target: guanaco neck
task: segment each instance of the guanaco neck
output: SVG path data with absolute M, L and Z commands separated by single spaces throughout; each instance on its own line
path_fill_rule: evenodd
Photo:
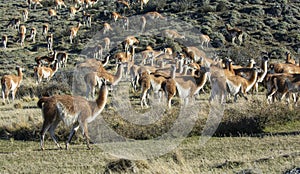
M 123 72 L 123 64 L 119 64 L 118 67 L 116 74 L 114 75 L 114 79 L 112 85 L 114 86 L 115 85 L 121 80 Z
M 173 79 L 176 77 L 176 66 L 175 65 L 171 65 L 170 77 Z
M 109 54 L 108 57 L 107 55 L 104 62 L 102 62 L 103 65 L 102 66 L 104 67 L 108 64 L 110 56 Z
M 290 63 L 291 59 L 291 57 L 290 53 L 287 53 L 286 56 L 286 63 Z
M 266 75 L 268 70 L 267 67 L 268 69 L 267 63 L 268 65 L 268 60 L 263 60 L 262 65 L 261 67 L 264 72 L 262 73 L 259 80 L 261 81 Z
M 256 63 L 252 60 L 250 60 L 250 65 L 249 63 L 248 68 L 253 68 L 254 67 L 254 63 Z
M 195 77 L 197 87 L 201 87 L 206 83 L 207 79 L 207 72 L 202 72 L 201 71 L 200 76 L 194 75 L 194 79 Z
M 186 64 L 185 66 L 184 64 L 183 69 L 182 75 L 187 75 L 188 70 L 188 66 Z
M 22 69 L 20 68 L 18 68 L 18 77 L 20 80 L 21 81 L 23 77 Z
M 56 60 L 54 68 L 52 69 L 53 73 L 52 74 L 56 73 L 58 69 L 58 62 Z
M 183 72 L 183 68 L 184 60 L 185 59 L 181 58 L 178 60 L 178 72 L 181 73 Z
M 258 75 L 258 71 L 257 70 L 253 70 L 253 72 L 249 80 L 248 81 L 250 85 L 250 86 L 254 85 L 254 84 L 256 81 Z
M 131 52 L 132 57 L 131 58 L 131 62 L 134 62 L 135 56 L 135 46 L 133 46 L 132 49 L 132 54 Z
M 108 93 L 107 85 L 105 84 L 103 84 L 100 89 L 100 91 L 97 99 L 96 100 L 96 104 L 98 109 L 101 110 L 103 109 L 107 101 Z

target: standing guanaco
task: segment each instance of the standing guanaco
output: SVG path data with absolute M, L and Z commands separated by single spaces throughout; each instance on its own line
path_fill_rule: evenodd
M 35 27 L 32 27 L 30 31 L 30 40 L 34 41 L 33 42 L 34 44 L 36 40 L 35 39 L 37 32 Z
M 3 35 L 2 37 L 2 41 L 4 49 L 8 48 L 7 47 L 8 38 L 7 35 Z
M 79 29 L 82 25 L 81 23 L 78 23 L 76 27 L 71 27 L 70 30 L 70 43 L 71 45 L 73 40 L 77 35 L 77 33 Z

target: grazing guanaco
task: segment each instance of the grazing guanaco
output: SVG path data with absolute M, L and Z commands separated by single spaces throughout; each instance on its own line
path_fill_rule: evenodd
M 208 68 L 210 65 L 213 61 L 211 59 L 207 58 L 206 54 L 205 52 L 201 50 L 196 47 L 192 46 L 187 47 L 183 48 L 183 52 L 191 58 L 193 62 L 197 62 L 201 60 L 201 59 L 203 60 L 203 64 L 205 64 Z
M 58 18 L 56 10 L 52 9 L 50 9 L 49 8 L 48 13 L 49 16 L 51 20 L 52 22 L 54 17 L 55 18 L 58 20 L 60 18 Z
M 99 0 L 85 0 L 85 8 L 93 7 L 98 1 Z
M 72 19 L 75 18 L 76 13 L 80 11 L 81 9 L 82 11 L 82 7 L 77 8 L 72 6 L 71 6 L 69 10 L 70 14 L 70 18 Z
M 58 65 L 59 69 L 61 67 L 64 67 L 62 68 L 66 67 L 67 62 L 68 58 L 68 53 L 60 51 L 54 51 L 54 57 L 55 55 L 54 59 L 58 61 Z
M 200 40 L 201 45 L 202 49 L 205 43 L 207 48 L 210 41 L 210 37 L 209 36 L 204 34 L 200 34 L 199 38 Z
M 145 17 L 153 20 L 158 19 L 164 19 L 166 18 L 159 13 L 155 11 L 152 12 L 148 12 L 144 15 Z
M 141 52 L 142 58 L 143 65 L 144 64 L 146 64 L 148 58 L 149 60 L 149 58 L 154 60 L 155 58 L 159 56 L 164 54 L 164 52 L 162 51 L 157 51 L 152 49 L 152 47 L 148 46 L 145 48 L 147 49 Z
M 7 35 L 3 35 L 2 37 L 2 41 L 4 49 L 8 48 L 7 47 L 8 39 Z
M 49 29 L 49 25 L 47 24 L 43 24 L 42 29 L 42 34 L 46 39 L 46 37 L 48 34 Z
M 267 89 L 267 99 L 269 103 L 274 102 L 275 98 L 275 96 L 279 96 L 281 93 L 281 97 L 279 97 L 280 102 L 284 97 L 286 97 L 287 102 L 289 105 L 289 93 L 292 93 L 294 99 L 295 105 L 297 101 L 296 93 L 297 94 L 298 93 L 300 88 L 299 87 L 300 75 L 298 74 L 297 74 L 277 73 L 273 74 L 268 73 L 266 76 L 265 81 L 264 79 L 265 86 Z
M 136 46 L 132 46 L 131 52 L 127 51 L 128 52 L 119 52 L 114 55 L 114 60 L 115 58 L 116 63 L 119 62 L 134 62 L 135 52 Z
M 85 1 L 86 0 L 74 0 L 75 2 L 75 6 L 77 9 L 78 5 L 81 7 L 84 5 Z
M 101 68 L 100 70 L 99 68 L 97 72 L 91 72 L 87 73 L 84 77 L 84 79 L 86 86 L 86 98 L 89 98 L 89 94 L 91 93 L 92 100 L 94 98 L 95 92 L 97 85 L 100 88 L 102 85 L 101 78 L 99 77 L 100 73 L 111 74 L 105 70 Z M 119 82 L 118 78 L 121 78 L 122 74 L 121 72 L 117 72 L 115 76 L 116 76 L 114 84 L 115 86 Z M 109 57 L 109 56 L 107 56 L 106 58 L 108 61 Z M 117 69 L 120 71 L 121 71 L 121 69 Z M 123 67 L 118 67 L 121 68 Z M 116 77 L 119 76 L 121 77 Z M 113 77 L 112 79 L 114 80 Z M 99 76 L 98 74 L 99 72 Z
M 133 44 L 138 44 L 139 42 L 139 40 L 133 36 L 127 36 L 123 43 L 124 43 L 125 52 L 128 52 L 130 46 L 135 45 Z
M 247 101 L 248 99 L 245 95 L 255 84 L 257 80 L 258 70 L 255 66 L 253 69 L 253 70 L 252 74 L 249 80 L 242 77 L 236 75 L 230 76 L 226 76 L 226 82 L 228 93 L 229 93 L 234 96 L 234 102 L 238 101 L 237 100 L 237 95 L 239 94 L 243 96 Z
M 82 25 L 81 23 L 78 23 L 76 27 L 71 27 L 69 31 L 70 31 L 70 44 L 72 44 L 73 39 L 76 37 L 79 29 Z
M 116 12 L 112 12 L 111 15 L 115 23 L 118 19 L 122 19 L 123 17 L 123 16 Z
M 19 31 L 19 38 L 21 45 L 21 47 L 25 46 L 25 42 L 24 44 L 26 35 L 26 29 L 25 25 L 21 25 Z
M 241 29 L 237 28 L 231 28 L 229 24 L 226 24 L 225 26 L 227 31 L 231 37 L 231 40 L 232 44 L 235 44 L 235 39 L 237 38 L 239 42 L 238 44 L 241 45 L 243 41 L 243 31 Z
M 54 66 L 53 68 L 49 67 L 45 67 L 45 66 L 38 65 L 38 67 L 35 67 L 34 72 L 36 79 L 36 84 L 37 84 L 41 83 L 43 79 L 46 79 L 48 83 L 50 80 L 54 75 L 57 72 L 58 68 L 58 62 L 56 59 L 54 62 Z
M 91 14 L 87 13 L 85 12 L 87 11 L 83 11 L 83 25 L 89 27 L 91 27 L 92 19 Z
M 7 28 L 12 27 L 15 29 L 19 30 L 20 22 L 21 22 L 19 18 L 14 18 L 11 20 L 10 21 L 7 26 Z
M 289 104 L 289 95 L 292 94 L 295 107 L 296 105 L 297 107 L 297 103 L 299 99 L 300 85 L 300 78 L 298 73 L 297 75 L 294 75 L 299 77 L 286 78 L 285 81 L 285 88 L 287 88 L 287 91 L 284 93 L 283 94 L 282 99 L 285 95 L 288 101 Z
M 123 15 L 125 16 L 126 9 L 130 9 L 130 6 L 128 2 L 124 0 L 120 0 L 116 1 L 117 5 L 116 3 L 118 11 L 120 8 L 121 10 L 119 11 L 123 11 Z
M 143 10 L 144 6 L 150 1 L 148 0 L 138 0 L 140 3 L 140 9 Z
M 86 140 L 87 148 L 90 149 L 89 141 L 88 128 L 88 123 L 92 122 L 103 110 L 107 102 L 108 94 L 108 88 L 105 80 L 104 79 L 101 87 L 98 98 L 93 102 L 89 101 L 84 98 L 79 96 L 63 95 L 57 95 L 50 97 L 43 97 L 37 102 L 38 107 L 42 109 L 43 117 L 44 118 L 43 125 L 41 131 L 40 145 L 42 150 L 44 150 L 44 141 L 45 133 L 49 130 L 51 136 L 58 148 L 62 147 L 59 145 L 55 136 L 55 129 L 61 120 L 68 126 L 72 125 L 73 126 L 68 139 L 66 143 L 66 149 L 69 149 L 69 144 L 74 134 L 78 129 L 80 127 Z
M 146 18 L 153 20 L 160 19 L 167 19 L 164 17 L 159 13 L 155 11 L 153 12 L 149 12 L 142 16 L 141 16 L 140 20 L 141 24 L 141 32 L 144 32 L 146 26 L 147 20 Z
M 51 55 L 39 56 L 35 58 L 35 62 L 39 65 L 46 64 L 49 66 L 51 64 L 53 64 L 56 59 L 56 57 L 54 53 Z
M 30 31 L 30 41 L 31 39 L 34 44 L 36 40 L 35 39 L 37 32 L 36 28 L 34 27 L 32 27 Z
M 12 95 L 12 101 L 14 101 L 16 93 L 18 89 L 19 88 L 23 78 L 22 68 L 18 66 L 17 65 L 16 69 L 18 73 L 18 75 L 5 75 L 1 78 L 2 96 L 4 105 L 5 104 L 7 99 L 8 104 L 9 102 L 10 104 L 9 98 L 9 94 L 11 91 Z
M 105 44 L 104 49 L 105 50 L 110 50 L 110 39 L 107 37 L 106 36 L 103 40 Z
M 28 4 L 28 8 L 31 9 L 31 5 L 34 5 L 34 10 L 36 10 L 37 5 L 41 6 L 42 8 L 43 6 L 41 3 L 42 0 L 27 0 Z
M 285 73 L 296 74 L 300 74 L 300 67 L 294 64 L 278 63 L 272 63 L 269 65 L 269 69 L 273 69 L 271 70 L 275 72 L 273 73 Z
M 27 9 L 23 9 L 22 11 L 22 15 L 24 22 L 27 22 L 28 18 L 28 14 L 29 14 Z
M 114 75 L 109 72 L 105 71 L 97 71 L 97 75 L 100 79 L 101 78 L 105 79 L 110 82 L 112 87 L 116 86 L 121 80 L 123 75 L 124 68 L 124 64 L 122 63 L 118 63 L 117 66 L 117 71 L 115 75 Z
M 105 34 L 110 31 L 114 31 L 113 30 L 110 24 L 109 24 L 105 22 L 103 25 L 103 34 Z
M 49 33 L 51 34 L 47 35 L 46 39 L 47 43 L 47 47 L 48 51 L 53 51 L 53 33 Z
M 186 37 L 184 35 L 180 35 L 176 30 L 171 30 L 167 29 L 162 32 L 162 36 L 170 39 L 174 39 L 179 38 L 179 39 L 183 39 Z
M 58 9 L 59 8 L 60 10 L 63 5 L 65 9 L 67 7 L 63 0 L 55 0 L 55 9 Z

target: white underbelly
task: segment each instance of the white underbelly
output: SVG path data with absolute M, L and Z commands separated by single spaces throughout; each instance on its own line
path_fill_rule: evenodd
M 75 123 L 76 122 L 77 122 L 79 114 L 80 113 L 77 113 L 71 114 L 65 107 L 62 103 L 58 102 L 57 103 L 56 105 L 57 107 L 60 119 L 63 120 L 64 123 L 68 126 L 69 126 Z

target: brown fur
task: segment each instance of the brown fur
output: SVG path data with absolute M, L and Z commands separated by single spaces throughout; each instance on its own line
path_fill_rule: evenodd
M 110 39 L 107 37 L 106 36 L 103 40 L 105 43 L 105 47 L 104 48 L 105 50 L 109 50 L 110 48 Z
M 70 135 L 66 143 L 66 149 L 68 149 L 70 141 L 75 133 L 79 127 L 82 129 L 86 142 L 88 149 L 90 149 L 89 140 L 88 129 L 87 124 L 92 121 L 101 113 L 105 106 L 107 101 L 108 93 L 106 82 L 105 81 L 100 90 L 98 98 L 94 101 L 88 101 L 84 98 L 79 96 L 63 95 L 58 95 L 50 97 L 43 97 L 39 100 L 37 104 L 42 110 L 44 120 L 43 125 L 41 131 L 40 145 L 42 150 L 44 150 L 44 141 L 45 133 L 49 130 L 51 136 L 56 145 L 61 148 L 57 141 L 54 131 L 57 126 L 61 120 L 66 124 L 71 124 L 73 127 L 71 131 Z
M 70 18 L 73 19 L 75 17 L 76 13 L 80 11 L 82 8 L 83 7 L 78 8 L 71 6 L 69 9 L 70 14 Z
M 134 45 L 135 44 L 139 44 L 139 40 L 137 39 L 133 36 L 128 36 L 124 41 L 125 48 L 125 52 L 129 51 L 129 47 Z
M 149 95 L 149 91 L 151 86 L 150 77 L 149 73 L 145 71 L 146 72 L 143 72 L 140 76 L 139 81 L 138 81 L 141 87 L 141 91 L 140 102 L 142 108 L 144 108 L 144 105 L 147 109 L 149 107 L 147 103 L 148 95 Z
M 249 80 L 244 78 L 237 75 L 230 76 L 226 76 L 227 80 L 226 81 L 228 93 L 232 94 L 234 96 L 234 100 L 236 103 L 237 99 L 237 95 L 239 94 L 243 96 L 247 101 L 248 99 L 245 95 L 255 84 L 257 79 L 258 71 L 257 69 L 253 69 L 252 74 Z
M 54 17 L 55 18 L 58 20 L 58 18 L 56 10 L 52 9 L 49 9 L 48 11 L 48 15 L 51 19 L 52 21 Z
M 72 44 L 72 40 L 77 36 L 77 33 L 80 28 L 82 24 L 80 23 L 78 23 L 76 27 L 71 27 L 69 31 L 70 33 L 70 44 Z
M 23 9 L 22 11 L 22 15 L 24 22 L 27 22 L 28 18 L 28 10 L 27 9 Z
M 289 52 L 284 53 L 286 54 L 286 63 L 289 64 L 296 64 L 296 61 L 292 58 L 291 57 L 291 53 Z
M 49 29 L 49 25 L 47 24 L 43 24 L 42 29 L 42 34 L 46 39 L 46 37 L 48 34 Z
M 138 0 L 140 3 L 140 9 L 143 10 L 144 6 L 145 5 L 150 1 L 148 0 Z
M 229 34 L 230 34 L 231 38 L 231 41 L 234 45 L 235 43 L 235 39 L 238 38 L 239 44 L 240 46 L 242 43 L 242 39 L 243 31 L 241 29 L 234 27 L 236 28 L 230 28 L 230 25 L 228 24 L 226 24 L 226 29 Z
M 49 80 L 50 82 L 50 80 L 54 75 L 57 72 L 58 68 L 58 63 L 56 59 L 54 65 L 54 67 L 53 68 L 41 66 L 35 68 L 34 71 L 36 78 L 36 82 L 37 84 L 41 83 L 43 78 L 46 78 L 48 82 Z
M 38 4 L 40 6 L 43 7 L 43 5 L 41 3 L 42 0 L 27 0 L 29 8 L 30 9 L 31 9 L 31 5 L 35 5 L 34 6 L 35 11 Z
M 103 26 L 103 34 L 107 34 L 106 33 L 113 30 L 111 26 L 109 26 L 111 25 L 105 22 Z
M 55 9 L 58 9 L 59 8 L 60 10 L 63 5 L 65 9 L 67 7 L 63 0 L 56 0 L 54 1 L 55 3 Z
M 9 103 L 9 99 L 8 96 L 11 91 L 12 93 L 12 100 L 16 99 L 15 98 L 15 95 L 18 89 L 19 88 L 23 78 L 22 68 L 21 67 L 17 67 L 16 70 L 18 71 L 18 75 L 5 75 L 1 78 L 2 96 L 4 104 L 6 101 L 6 99 Z
M 34 44 L 36 40 L 35 39 L 37 32 L 36 28 L 34 27 L 32 27 L 30 31 L 30 41 L 31 39 Z
M 166 29 L 168 30 L 164 30 L 162 33 L 162 36 L 170 39 L 174 39 L 179 38 L 179 39 L 183 39 L 186 37 L 184 35 L 180 35 L 176 30 L 172 30 Z
M 204 34 L 200 34 L 200 36 L 199 37 L 202 48 L 203 48 L 203 47 L 205 43 L 207 48 L 210 41 L 210 37 L 209 36 Z

